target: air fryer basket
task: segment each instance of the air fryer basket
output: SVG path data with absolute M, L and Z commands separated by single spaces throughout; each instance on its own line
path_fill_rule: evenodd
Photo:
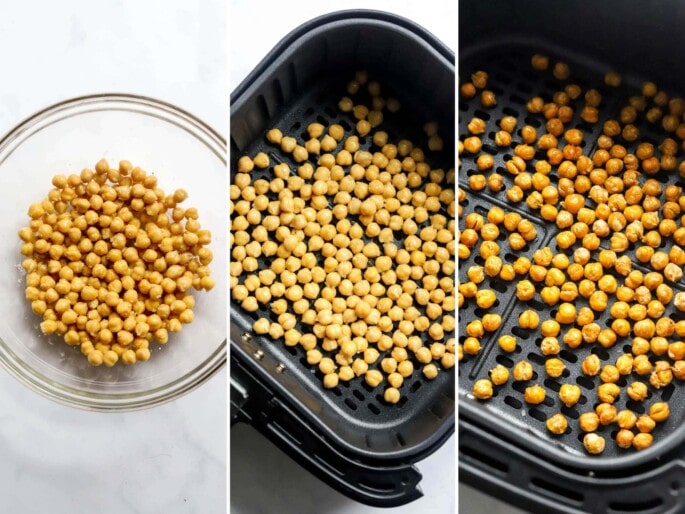
M 645 405 L 661 400 L 670 402 L 671 417 L 654 430 L 654 445 L 646 451 L 622 450 L 612 441 L 616 428 L 614 424 L 598 430 L 607 440 L 606 450 L 599 458 L 586 455 L 577 425 L 578 414 L 594 409 L 598 380 L 582 376 L 578 365 L 591 352 L 598 355 L 603 364 L 613 363 L 618 355 L 630 350 L 630 340 L 621 340 L 609 350 L 590 344 L 571 351 L 564 348 L 559 356 L 568 368 L 559 380 L 546 377 L 538 332 L 531 335 L 516 328 L 519 312 L 530 307 L 541 312 L 541 321 L 553 316 L 556 311 L 539 301 L 519 302 L 510 284 L 493 281 L 488 286 L 497 291 L 504 326 L 482 343 L 482 353 L 459 364 L 460 446 L 460 477 L 473 485 L 538 512 L 665 512 L 680 508 L 684 428 L 680 426 L 685 418 L 685 389 L 678 381 L 658 391 L 652 388 Z M 618 28 L 632 22 L 643 29 L 651 23 L 665 33 L 672 22 L 655 2 L 605 2 L 588 12 L 580 2 L 568 2 L 550 7 L 536 0 L 512 4 L 496 1 L 483 5 L 469 1 L 461 7 L 460 74 L 464 78 L 479 69 L 489 72 L 488 86 L 498 97 L 497 108 L 483 109 L 477 100 L 459 102 L 459 135 L 467 134 L 466 125 L 474 115 L 489 120 L 482 150 L 494 155 L 496 170 L 514 153 L 496 148 L 493 141 L 495 122 L 508 113 L 536 127 L 542 126 L 541 118 L 528 115 L 524 104 L 535 94 L 547 99 L 568 83 L 578 83 L 584 91 L 593 86 L 602 93 L 599 123 L 589 125 L 576 116 L 573 124 L 584 132 L 584 155 L 592 155 L 603 121 L 617 118 L 618 111 L 648 78 L 671 93 L 683 92 L 683 75 L 669 74 L 684 67 L 672 54 L 663 55 L 667 47 L 662 35 L 628 43 Z M 511 252 L 505 239 L 499 242 L 505 262 L 547 246 L 556 249 L 554 237 L 557 229 L 524 204 L 511 205 L 502 194 L 469 192 L 468 176 L 475 171 L 474 159 L 463 155 L 458 184 L 468 192 L 464 210 L 486 212 L 491 204 L 521 213 L 536 224 L 539 237 L 521 252 Z M 523 359 L 532 363 L 536 372 L 533 381 L 545 386 L 549 394 L 543 404 L 531 408 L 524 405 L 521 383 L 510 383 L 498 388 L 490 402 L 476 402 L 469 393 L 476 379 L 487 377 L 487 370 L 498 364 L 511 368 L 514 362 Z M 571 67 L 571 80 L 560 82 L 549 73 L 532 70 L 529 58 L 535 53 L 547 54 L 552 62 L 563 60 Z M 579 404 L 569 409 L 561 404 L 556 395 L 561 383 L 578 383 L 583 393 Z M 569 429 L 564 436 L 555 438 L 546 431 L 544 421 L 558 411 L 569 419 Z M 659 125 L 651 125 L 639 117 L 640 140 L 658 144 L 666 135 Z M 496 343 L 499 334 L 513 333 L 521 340 L 516 354 L 502 355 Z M 611 70 L 623 73 L 623 85 L 617 89 L 604 86 L 603 73 Z M 642 414 L 645 406 L 629 400 L 622 394 L 616 409 L 628 408 Z M 460 327 L 479 314 L 470 303 L 460 310 Z M 662 172 L 654 177 L 664 183 L 685 185 L 676 172 L 669 174 Z M 659 68 L 651 61 L 633 61 L 633 57 L 650 52 L 658 57 Z M 477 261 L 472 257 L 460 263 L 460 280 L 464 281 L 467 268 Z M 670 305 L 667 314 L 676 320 L 684 317 Z M 598 324 L 605 327 L 608 313 L 598 317 Z M 675 293 L 684 289 L 684 282 L 673 285 Z M 513 184 L 505 171 L 505 189 Z M 636 145 L 618 141 L 633 152 Z M 519 134 L 514 135 L 512 147 L 521 141 Z M 577 307 L 588 304 L 577 299 Z M 634 268 L 648 270 L 635 263 Z
M 252 334 L 251 325 L 258 317 L 273 317 L 268 308 L 249 315 L 231 301 L 231 353 L 232 403 L 242 411 L 242 419 L 250 422 L 298 460 L 342 491 L 367 503 L 386 506 L 405 503 L 421 495 L 416 485 L 421 476 L 410 465 L 436 450 L 454 431 L 454 370 L 442 370 L 435 381 L 424 380 L 419 369 L 403 383 L 401 401 L 396 406 L 384 403 L 380 389 L 371 389 L 359 379 L 327 391 L 321 386 L 321 375 L 306 363 L 304 351 Z M 353 117 L 339 114 L 337 104 L 354 72 L 363 68 L 380 83 L 385 94 L 392 92 L 403 104 L 400 113 L 386 116 L 383 127 L 394 141 L 403 138 L 426 142 L 421 127 L 429 120 L 439 121 L 441 137 L 448 142 L 454 142 L 454 55 L 438 41 L 413 23 L 391 15 L 369 11 L 346 11 L 318 18 L 296 30 L 279 44 L 231 96 L 231 159 L 233 171 L 240 156 L 265 151 L 273 162 L 285 162 L 294 165 L 289 156 L 264 140 L 264 133 L 272 127 L 280 128 L 284 134 L 303 134 L 308 124 L 317 121 L 326 125 L 339 122 L 347 131 L 355 125 Z M 454 143 L 441 153 L 426 152 L 428 161 L 445 169 L 454 167 Z M 371 148 L 371 137 L 360 138 L 361 148 Z M 272 173 L 252 171 L 254 178 Z

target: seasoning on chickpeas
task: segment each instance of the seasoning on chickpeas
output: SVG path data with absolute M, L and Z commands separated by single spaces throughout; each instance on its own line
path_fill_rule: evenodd
M 652 174 L 676 169 L 679 145 L 685 140 L 685 125 L 679 121 L 685 113 L 685 102 L 672 100 L 652 82 L 644 83 L 641 95 L 633 96 L 615 119 L 606 119 L 595 141 L 573 124 L 579 119 L 590 124 L 598 123 L 606 105 L 599 88 L 582 89 L 577 84 L 564 84 L 546 104 L 542 96 L 531 96 L 526 103 L 525 121 L 508 114 L 497 121 L 500 130 L 469 142 L 477 169 L 471 172 L 472 191 L 487 188 L 489 178 L 477 176 L 494 166 L 498 156 L 492 150 L 478 156 L 487 139 L 494 141 L 499 154 L 509 151 L 489 193 L 522 209 L 532 210 L 556 232 L 546 234 L 557 246 L 538 249 L 536 225 L 518 213 L 501 213 L 492 220 L 498 230 L 467 227 L 475 233 L 463 232 L 465 250 L 459 251 L 462 259 L 472 258 L 479 244 L 497 243 L 496 253 L 487 246 L 480 251 L 482 274 L 469 273 L 470 285 L 458 285 L 465 303 L 478 294 L 477 306 L 484 310 L 493 308 L 494 278 L 516 294 L 518 327 L 513 330 L 521 339 L 505 333 L 498 336 L 498 351 L 506 353 L 538 351 L 548 377 L 559 378 L 570 364 L 568 352 L 585 344 L 597 344 L 592 353 L 575 364 L 586 377 L 598 376 L 595 411 L 580 414 L 579 423 L 587 453 L 600 454 L 605 450 L 605 438 L 593 432 L 601 426 L 616 424 L 615 441 L 620 448 L 647 449 L 653 442 L 652 429 L 670 416 L 668 402 L 654 402 L 646 415 L 615 407 L 624 392 L 631 402 L 646 402 L 657 391 L 685 378 L 685 322 L 669 318 L 669 309 L 685 312 L 685 294 L 672 287 L 683 280 L 685 229 L 677 227 L 684 222 L 685 197 L 680 187 L 657 180 Z M 530 59 L 535 70 L 551 69 L 553 77 L 564 82 L 570 78 L 569 66 L 538 53 Z M 560 384 L 559 401 L 568 408 L 584 401 L 578 384 Z M 639 125 L 644 119 L 666 130 L 666 137 L 661 142 L 646 141 Z M 511 373 L 515 381 L 529 381 L 537 377 L 530 362 L 517 361 Z M 477 324 L 470 320 L 464 325 L 470 338 L 487 337 L 482 323 L 491 312 L 480 312 Z M 549 432 L 558 436 L 566 432 L 566 418 L 558 413 L 545 421 Z M 524 388 L 524 399 L 544 401 L 545 390 L 538 385 Z M 605 86 L 619 88 L 623 77 L 613 70 L 602 77 Z M 477 117 L 469 123 L 467 136 L 486 134 Z M 509 355 L 491 370 L 491 377 L 502 369 L 508 374 L 512 362 Z M 481 208 L 479 195 L 463 196 L 472 211 Z M 572 102 L 577 99 L 586 101 L 583 107 Z M 481 79 L 481 104 L 485 86 Z M 545 306 L 550 313 L 540 319 Z M 685 177 L 685 164 L 678 169 Z M 569 350 L 560 350 L 562 340 Z
M 69 346 L 78 346 L 91 365 L 111 367 L 120 361 L 126 364 L 148 361 L 152 355 L 149 346 L 154 340 L 163 345 L 169 341 L 169 332 L 177 332 L 194 319 L 195 299 L 191 290 L 210 290 L 215 286 L 208 267 L 212 260 L 210 231 L 201 228 L 197 209 L 180 207 L 189 195 L 183 188 L 167 194 L 158 186 L 157 177 L 126 161 L 121 161 L 117 169 L 102 158 L 93 170 L 85 169 L 78 175 L 56 175 L 51 182 L 54 187 L 43 201 L 32 204 L 28 209 L 30 224 L 18 232 L 24 243 L 20 251 L 26 258 L 22 264 L 27 273 L 26 299 L 32 302 L 32 310 L 45 318 L 40 327 L 45 335 L 59 334 Z M 246 289 L 236 289 L 234 294 L 248 312 L 257 311 L 257 298 Z M 249 181 L 249 174 L 260 161 L 244 157 L 238 161 L 239 173 Z M 233 221 L 244 230 L 255 218 L 247 209 Z M 240 269 L 251 268 L 257 260 L 245 250 L 241 257 Z M 254 327 L 255 333 L 266 334 L 271 324 L 266 319 L 258 319 Z

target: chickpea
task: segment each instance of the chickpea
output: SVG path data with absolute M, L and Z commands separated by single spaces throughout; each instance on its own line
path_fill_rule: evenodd
M 502 335 L 498 340 L 498 344 L 501 350 L 508 353 L 514 352 L 517 346 L 517 342 L 515 337 L 510 335 Z
M 656 422 L 663 422 L 669 417 L 670 413 L 669 407 L 667 403 L 663 402 L 656 402 L 650 406 L 649 414 L 650 418 Z
M 652 445 L 653 440 L 653 436 L 649 433 L 644 432 L 640 432 L 634 436 L 632 444 L 635 449 L 639 451 L 647 448 Z
M 596 431 L 599 426 L 599 416 L 593 411 L 582 413 L 579 418 L 579 427 L 581 431 L 586 432 L 592 432 Z
M 559 398 L 562 403 L 567 407 L 571 407 L 576 404 L 579 400 L 581 395 L 580 387 L 576 385 L 570 384 L 563 384 L 559 391 Z
M 591 354 L 586 357 L 581 365 L 581 368 L 584 374 L 588 376 L 595 376 L 600 373 L 601 366 L 601 362 L 599 358 L 595 354 Z
M 494 385 L 501 385 L 507 382 L 509 378 L 509 370 L 505 367 L 498 364 L 497 366 L 489 371 L 490 379 Z
M 475 382 L 472 391 L 473 395 L 478 399 L 482 400 L 486 400 L 492 397 L 493 393 L 493 389 L 491 380 L 486 379 L 480 379 Z
M 595 455 L 599 454 L 603 452 L 605 448 L 605 439 L 601 436 L 594 433 L 589 433 L 584 436 L 583 443 L 585 448 L 588 453 Z
M 520 361 L 514 366 L 513 373 L 514 380 L 519 381 L 527 381 L 533 379 L 533 369 L 531 364 L 525 361 Z
M 524 395 L 524 399 L 526 403 L 533 404 L 538 404 L 542 403 L 545 399 L 546 394 L 545 389 L 538 385 L 534 385 L 525 389 Z
M 565 433 L 568 427 L 568 423 L 565 417 L 562 414 L 558 413 L 549 418 L 546 422 L 546 426 L 548 430 L 552 433 L 556 435 L 560 435 Z
M 524 329 L 533 330 L 537 328 L 539 323 L 539 316 L 536 311 L 530 310 L 524 310 L 519 316 L 519 326 Z

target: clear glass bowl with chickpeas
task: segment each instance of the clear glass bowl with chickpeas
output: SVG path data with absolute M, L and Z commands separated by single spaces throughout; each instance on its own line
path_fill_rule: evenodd
M 226 348 L 225 219 L 225 141 L 204 123 L 175 107 L 147 98 L 125 95 L 100 95 L 64 101 L 22 122 L 0 141 L 0 166 L 4 240 L 0 284 L 6 312 L 0 324 L 0 364 L 19 381 L 43 395 L 70 406 L 103 411 L 134 410 L 161 404 L 188 392 L 214 375 L 225 364 Z

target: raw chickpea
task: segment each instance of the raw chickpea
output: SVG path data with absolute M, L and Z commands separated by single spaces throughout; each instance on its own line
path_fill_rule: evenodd
M 536 311 L 530 310 L 524 310 L 519 316 L 519 326 L 524 329 L 533 330 L 537 328 L 539 323 L 539 317 Z
M 546 356 L 559 354 L 560 350 L 560 346 L 556 337 L 545 337 L 542 341 L 540 347 L 541 353 Z

